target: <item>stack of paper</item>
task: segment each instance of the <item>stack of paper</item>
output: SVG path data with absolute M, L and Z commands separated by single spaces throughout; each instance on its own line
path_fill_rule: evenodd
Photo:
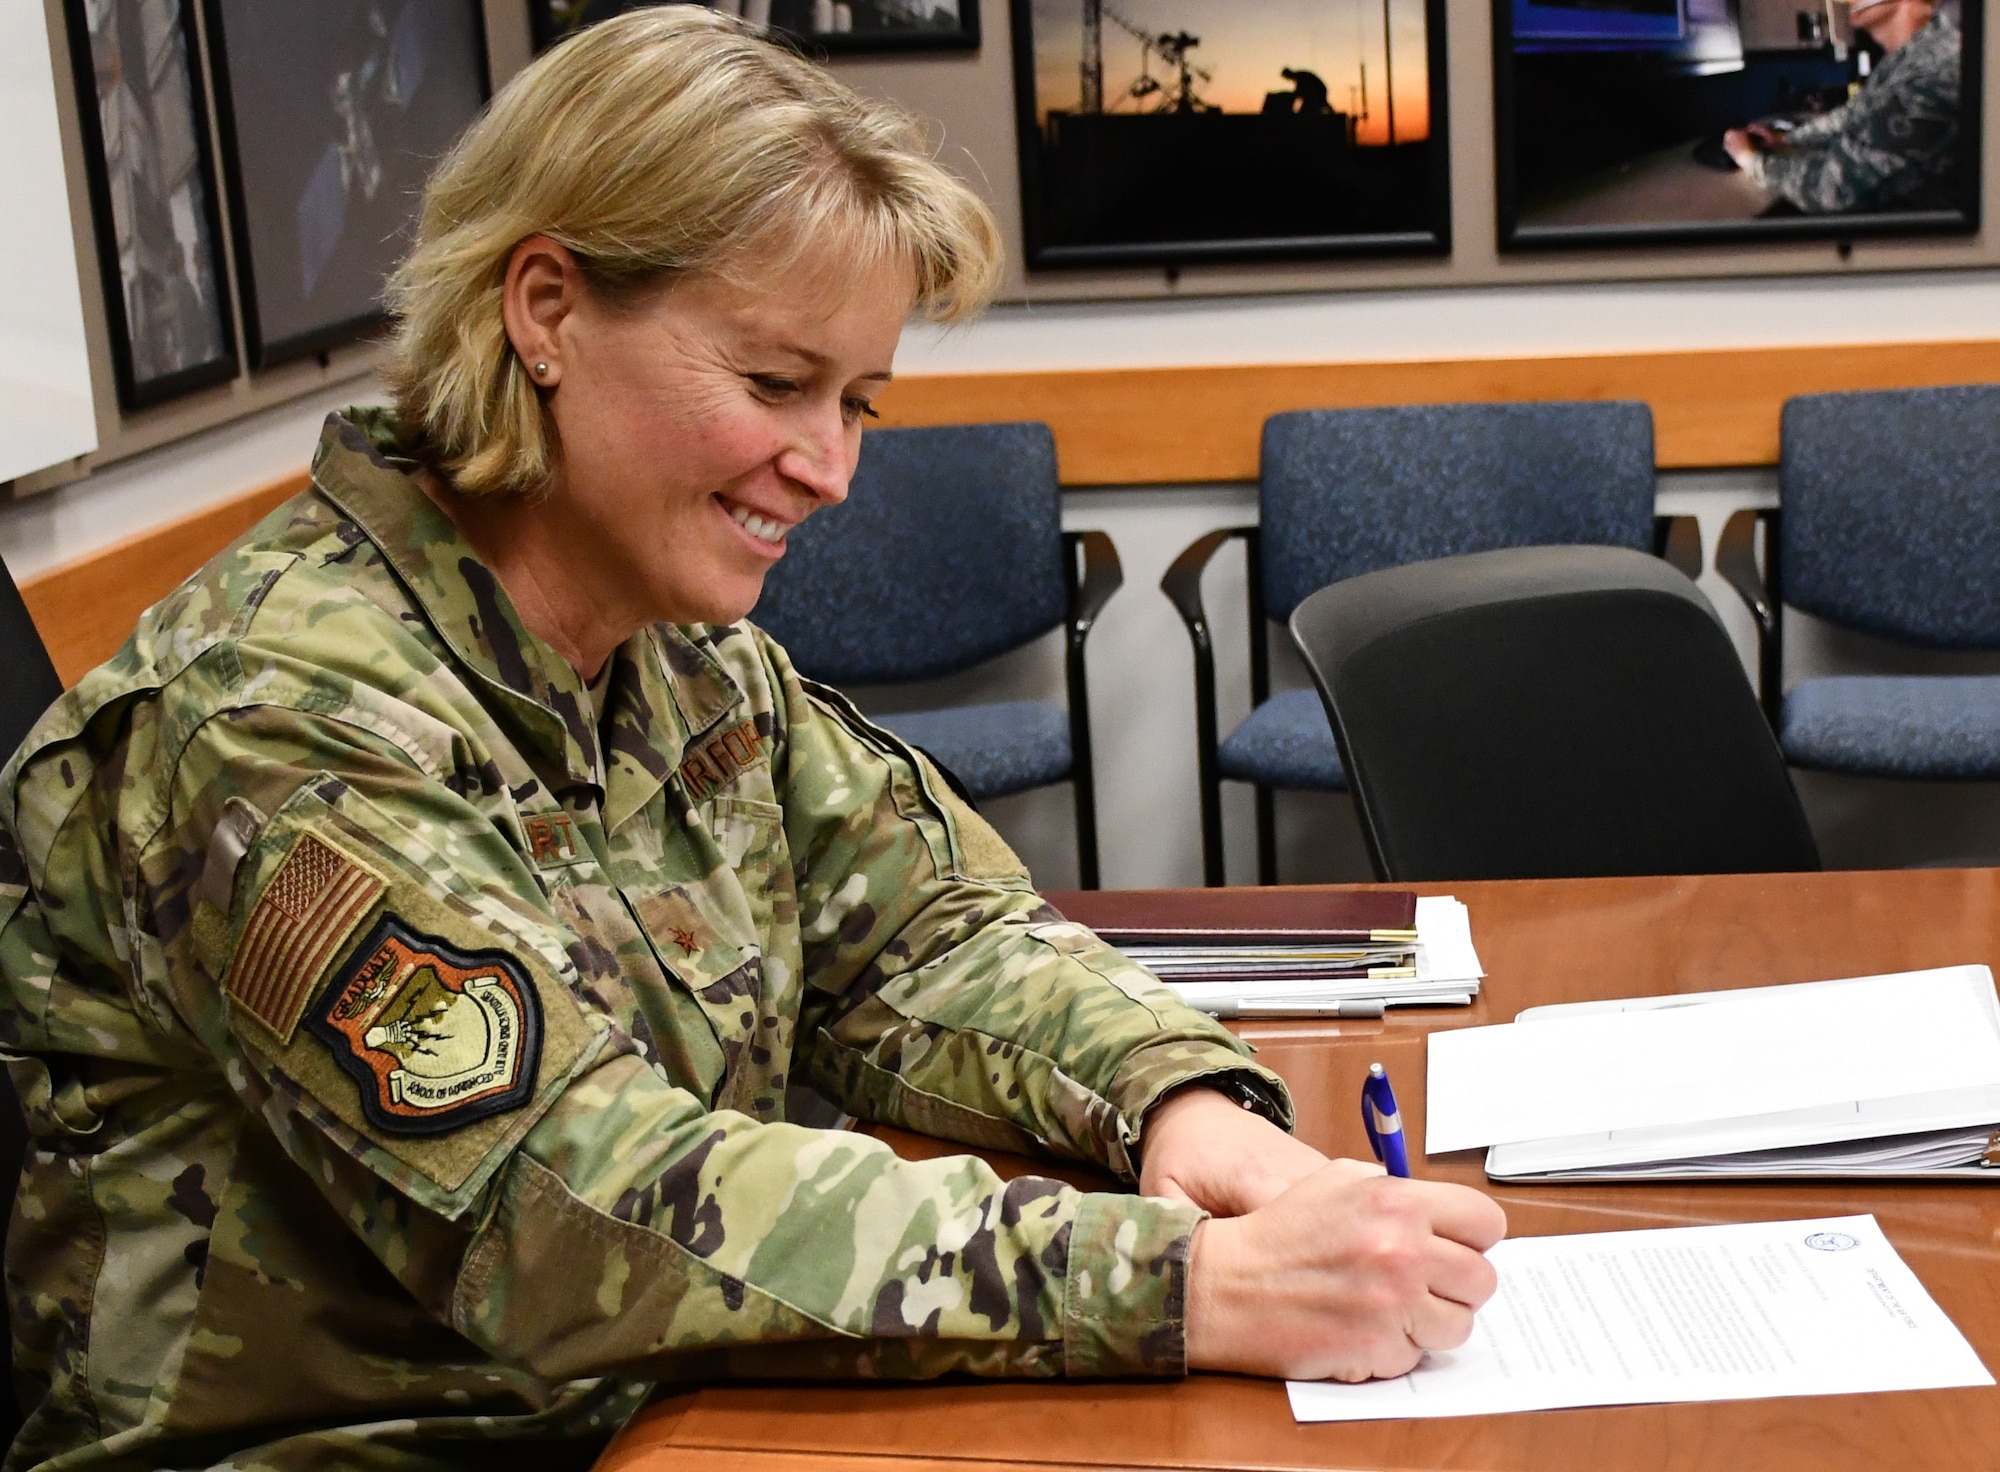
M 1607 1179 L 1790 1175 L 1797 1176 L 1987 1174 L 2000 1125 L 2000 1002 L 1986 966 L 1961 966 L 1882 977 L 1531 1009 L 1510 1025 L 1434 1034 L 1430 1040 L 1425 1149 L 1431 1153 L 1490 1145 L 1486 1171 L 1496 1179 Z
M 1468 909 L 1452 897 L 1423 897 L 1416 901 L 1415 939 L 1394 947 L 1379 947 L 1359 961 L 1342 961 L 1340 952 L 1308 946 L 1213 945 L 1204 947 L 1172 947 L 1129 944 L 1120 947 L 1166 982 L 1187 1004 L 1223 1017 L 1305 1015 L 1337 1009 L 1356 1016 L 1356 1003 L 1386 1006 L 1469 1004 L 1477 993 L 1483 973 L 1471 941 Z

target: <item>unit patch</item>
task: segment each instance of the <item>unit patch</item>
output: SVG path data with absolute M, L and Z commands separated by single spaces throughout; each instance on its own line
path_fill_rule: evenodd
M 385 915 L 332 982 L 305 1024 L 359 1086 L 363 1115 L 375 1127 L 402 1136 L 441 1134 L 478 1119 L 520 1108 L 532 1095 L 541 1045 L 540 1000 L 520 960 L 502 951 L 461 952 L 440 939 L 413 932 L 394 914 Z
M 688 753 L 679 767 L 679 779 L 690 803 L 699 803 L 757 763 L 763 755 L 763 740 L 753 720 L 745 720 L 736 726 L 713 737 Z
M 384 881 L 338 850 L 307 832 L 300 837 L 270 880 L 245 923 L 225 974 L 224 989 L 237 1005 L 271 1030 L 282 1041 L 289 1041 L 315 981 L 387 886 Z

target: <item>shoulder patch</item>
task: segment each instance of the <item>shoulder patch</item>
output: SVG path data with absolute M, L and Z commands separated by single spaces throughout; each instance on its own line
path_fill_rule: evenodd
M 541 1047 L 541 1000 L 520 959 L 501 950 L 461 951 L 442 940 L 413 931 L 395 914 L 385 914 L 332 981 L 306 1023 L 308 1031 L 328 1047 L 336 1063 L 359 1084 L 362 1113 L 371 1125 L 393 1135 L 433 1135 L 526 1105 L 534 1091 Z
M 243 928 L 226 972 L 224 988 L 237 1005 L 268 1028 L 281 1042 L 290 1041 L 313 986 L 335 954 L 388 886 L 384 880 L 342 851 L 307 833 L 301 835 L 262 893 Z

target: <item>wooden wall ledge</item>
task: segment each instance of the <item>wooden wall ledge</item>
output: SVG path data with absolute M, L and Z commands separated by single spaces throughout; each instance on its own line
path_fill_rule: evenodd
M 1658 465 L 1664 469 L 1770 465 L 1778 460 L 1779 411 L 1785 399 L 1804 393 L 2000 381 L 2000 340 L 1958 342 L 1318 365 L 1273 365 L 935 375 L 898 380 L 881 398 L 884 425 L 913 425 L 1024 419 L 1047 421 L 1054 429 L 1063 482 L 1077 487 L 1241 481 L 1256 478 L 1262 422 L 1271 414 L 1288 410 L 1454 402 L 1632 399 L 1650 403 L 1655 417 Z
M 301 472 L 174 522 L 146 531 L 21 582 L 22 596 L 66 688 L 115 652 L 135 627 L 140 615 L 274 508 L 309 484 L 309 473 Z M 302 444 L 302 456 L 311 452 L 311 444 Z
M 892 426 L 1036 419 L 1053 426 L 1065 486 L 1163 485 L 1254 480 L 1262 423 L 1272 413 L 1301 408 L 1460 402 L 1635 399 L 1652 405 L 1659 466 L 1665 469 L 1771 465 L 1778 461 L 1779 410 L 1786 399 L 1801 393 L 2000 381 L 2000 340 L 1962 342 L 1321 365 L 1266 365 L 928 375 L 898 380 L 881 398 L 882 423 Z M 114 652 L 143 610 L 307 481 L 303 473 L 29 579 L 21 589 L 66 684 Z

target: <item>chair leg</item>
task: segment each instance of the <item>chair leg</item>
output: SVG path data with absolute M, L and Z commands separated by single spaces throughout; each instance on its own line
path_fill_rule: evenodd
M 1220 887 L 1226 884 L 1221 809 L 1221 777 L 1219 769 L 1215 682 L 1212 662 L 1205 648 L 1198 648 L 1196 662 L 1197 753 L 1204 878 L 1206 887 Z
M 1083 643 L 1088 629 L 1072 623 L 1066 633 L 1066 684 L 1071 743 L 1071 780 L 1074 794 L 1079 884 L 1082 889 L 1094 890 L 1100 887 L 1098 838 L 1094 796 L 1094 767 L 1089 710 L 1089 696 Z
M 1072 774 L 1074 795 L 1079 887 L 1085 890 L 1097 890 L 1100 886 L 1098 838 L 1094 801 L 1094 784 L 1087 756 Z
M 1201 781 L 1201 819 L 1204 886 L 1221 888 L 1226 882 L 1221 814 L 1221 791 L 1219 779 L 1205 772 Z
M 1277 883 L 1277 869 L 1273 788 L 1259 783 L 1255 789 L 1255 801 L 1258 879 L 1259 885 L 1273 885 Z

